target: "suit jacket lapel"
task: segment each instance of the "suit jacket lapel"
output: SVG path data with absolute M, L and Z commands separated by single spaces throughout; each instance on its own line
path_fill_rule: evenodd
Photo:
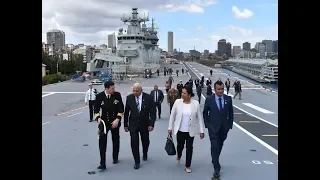
M 218 105 L 217 105 L 216 101 L 216 97 L 214 96 L 216 96 L 214 93 L 211 100 L 213 107 L 214 108 L 219 111 Z
M 140 112 L 142 112 L 144 108 L 145 98 L 145 96 L 143 92 L 142 94 L 142 99 L 141 104 L 141 108 Z
M 223 112 L 226 112 L 228 102 L 228 98 L 227 100 L 228 96 L 224 94 L 223 96 L 224 100 L 225 101 L 221 103 L 225 103 L 223 105 L 224 109 L 223 107 Z
M 133 102 L 132 100 L 133 105 L 138 113 L 139 113 L 137 105 L 137 97 L 133 95 Z

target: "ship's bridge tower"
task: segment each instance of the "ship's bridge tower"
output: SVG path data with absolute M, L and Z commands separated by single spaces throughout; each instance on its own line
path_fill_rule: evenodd
M 155 26 L 154 20 L 155 21 L 153 17 L 152 19 L 152 23 L 150 32 L 150 36 L 151 44 L 156 46 L 159 40 L 158 36 L 157 35 L 157 31 L 154 29 L 156 29 Z
M 142 17 L 138 17 L 138 8 L 132 8 L 132 15 L 131 17 L 127 17 L 123 16 L 121 19 L 124 23 L 129 22 L 130 24 L 129 26 L 128 24 L 127 34 L 141 34 L 141 22 L 144 22 L 149 21 L 149 17 L 148 16 L 146 17 L 140 18 Z

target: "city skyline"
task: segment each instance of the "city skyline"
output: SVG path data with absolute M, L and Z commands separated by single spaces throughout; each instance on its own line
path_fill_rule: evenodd
M 66 36 L 66 43 L 96 45 L 107 44 L 108 40 L 108 35 L 115 32 L 121 27 L 125 27 L 120 18 L 122 14 L 130 14 L 132 7 L 139 7 L 139 16 L 143 16 L 144 12 L 150 12 L 150 18 L 154 17 L 159 28 L 159 45 L 163 50 L 167 50 L 168 44 L 168 31 L 174 32 L 173 48 L 186 52 L 195 47 L 199 52 L 207 49 L 213 52 L 217 49 L 217 42 L 221 39 L 225 39 L 234 46 L 242 46 L 243 42 L 250 42 L 252 47 L 256 42 L 260 42 L 265 39 L 276 40 L 278 35 L 277 28 L 278 18 L 277 7 L 278 1 L 258 0 L 245 0 L 240 3 L 234 0 L 226 2 L 221 1 L 205 0 L 187 1 L 177 0 L 172 3 L 162 4 L 169 1 L 150 0 L 141 2 L 135 0 L 129 1 L 125 4 L 120 0 L 115 0 L 111 3 L 98 1 L 68 1 L 68 4 L 60 0 L 55 1 L 49 0 L 43 0 L 43 25 L 42 40 L 46 43 L 46 32 L 52 29 L 59 29 L 64 31 Z

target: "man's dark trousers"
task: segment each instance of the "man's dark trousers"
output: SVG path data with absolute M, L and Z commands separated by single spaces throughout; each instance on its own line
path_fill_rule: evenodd
M 227 95 L 229 93 L 230 87 L 231 86 L 226 86 L 227 90 Z
M 100 159 L 101 157 L 100 163 L 101 165 L 105 165 L 106 163 L 106 157 L 107 139 L 108 131 L 111 131 L 113 147 L 113 160 L 118 160 L 119 151 L 120 147 L 120 140 L 119 127 L 111 129 L 107 129 L 107 134 L 101 135 L 100 136 L 99 141 Z
M 89 100 L 89 110 L 90 120 L 93 120 L 94 108 L 94 106 L 95 100 Z
M 158 112 L 158 115 L 160 118 L 161 114 L 161 103 L 159 102 L 154 102 Z
M 139 125 L 135 131 L 130 131 L 131 141 L 131 146 L 133 157 L 134 155 L 135 164 L 140 164 L 140 160 L 139 143 L 139 134 L 140 132 L 141 143 L 142 141 L 143 155 L 147 157 L 149 145 L 150 144 L 148 127 L 142 127 L 142 125 Z
M 229 129 L 230 128 L 225 128 L 222 124 L 218 132 L 214 133 L 212 132 L 211 131 L 209 135 L 210 137 L 211 147 L 211 151 L 212 161 L 214 168 L 216 171 L 220 171 L 221 167 L 219 161 L 219 159 L 224 142 L 226 140 Z

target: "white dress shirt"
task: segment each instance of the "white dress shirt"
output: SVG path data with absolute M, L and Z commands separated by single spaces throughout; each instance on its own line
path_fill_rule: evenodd
M 135 101 L 136 103 L 138 98 L 139 101 L 139 109 L 141 112 L 142 102 L 142 92 L 141 95 L 137 97 L 135 97 Z
M 154 92 L 154 102 L 157 102 L 157 99 L 159 102 L 159 92 L 160 91 L 156 90 Z
M 111 94 L 107 94 L 105 91 L 106 98 L 111 98 Z
M 94 89 L 90 89 L 86 92 L 85 99 L 85 103 L 86 103 L 90 100 L 95 100 L 96 98 L 96 96 L 94 92 Z

